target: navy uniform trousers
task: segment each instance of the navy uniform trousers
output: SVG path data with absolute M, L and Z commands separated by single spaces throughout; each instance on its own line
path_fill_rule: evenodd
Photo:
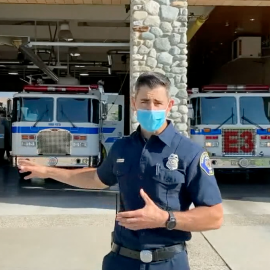
M 109 253 L 104 257 L 102 266 L 102 270 L 190 270 L 187 253 L 186 251 L 182 251 L 174 256 L 172 259 L 150 263 L 144 263 L 138 260 L 133 259 L 122 256 L 112 252 Z

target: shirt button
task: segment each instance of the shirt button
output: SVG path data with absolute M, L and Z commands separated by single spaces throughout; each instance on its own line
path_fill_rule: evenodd
M 139 179 L 143 180 L 141 179 L 143 179 L 142 175 L 139 175 Z

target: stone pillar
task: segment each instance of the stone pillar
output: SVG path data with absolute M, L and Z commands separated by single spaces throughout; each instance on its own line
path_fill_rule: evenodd
M 131 95 L 134 95 L 134 84 L 139 75 L 146 71 L 156 71 L 165 74 L 170 78 L 172 85 L 171 90 L 171 94 L 175 102 L 174 106 L 169 117 L 173 122 L 177 130 L 188 136 L 187 129 L 188 120 L 187 113 L 188 113 L 187 102 L 187 35 L 186 37 L 188 15 L 187 4 L 187 0 L 173 1 L 175 0 L 131 0 L 131 25 L 130 30 L 131 34 L 130 39 L 131 46 L 130 51 L 130 83 Z M 137 128 L 138 124 L 136 118 L 131 108 L 131 133 Z

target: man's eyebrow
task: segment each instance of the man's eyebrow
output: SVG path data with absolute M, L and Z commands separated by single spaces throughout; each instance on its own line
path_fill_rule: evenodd
M 143 98 L 143 99 L 140 100 L 142 101 L 150 101 L 150 99 Z M 161 102 L 162 103 L 164 101 L 160 100 L 154 99 L 155 102 Z

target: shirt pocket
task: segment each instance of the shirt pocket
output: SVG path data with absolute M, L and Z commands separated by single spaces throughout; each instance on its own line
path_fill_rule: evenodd
M 185 177 L 183 173 L 179 170 L 171 170 L 164 168 L 160 168 L 159 170 L 152 178 L 154 181 L 155 198 L 157 202 L 163 209 L 168 210 L 179 210 L 180 208 L 180 204 L 179 195 L 183 185 L 184 185 L 185 181 Z
M 161 168 L 157 171 L 159 172 L 155 174 L 153 178 L 157 181 L 163 186 L 168 189 L 175 189 L 185 182 L 185 179 L 183 174 L 178 170 L 170 170 L 165 168 Z

